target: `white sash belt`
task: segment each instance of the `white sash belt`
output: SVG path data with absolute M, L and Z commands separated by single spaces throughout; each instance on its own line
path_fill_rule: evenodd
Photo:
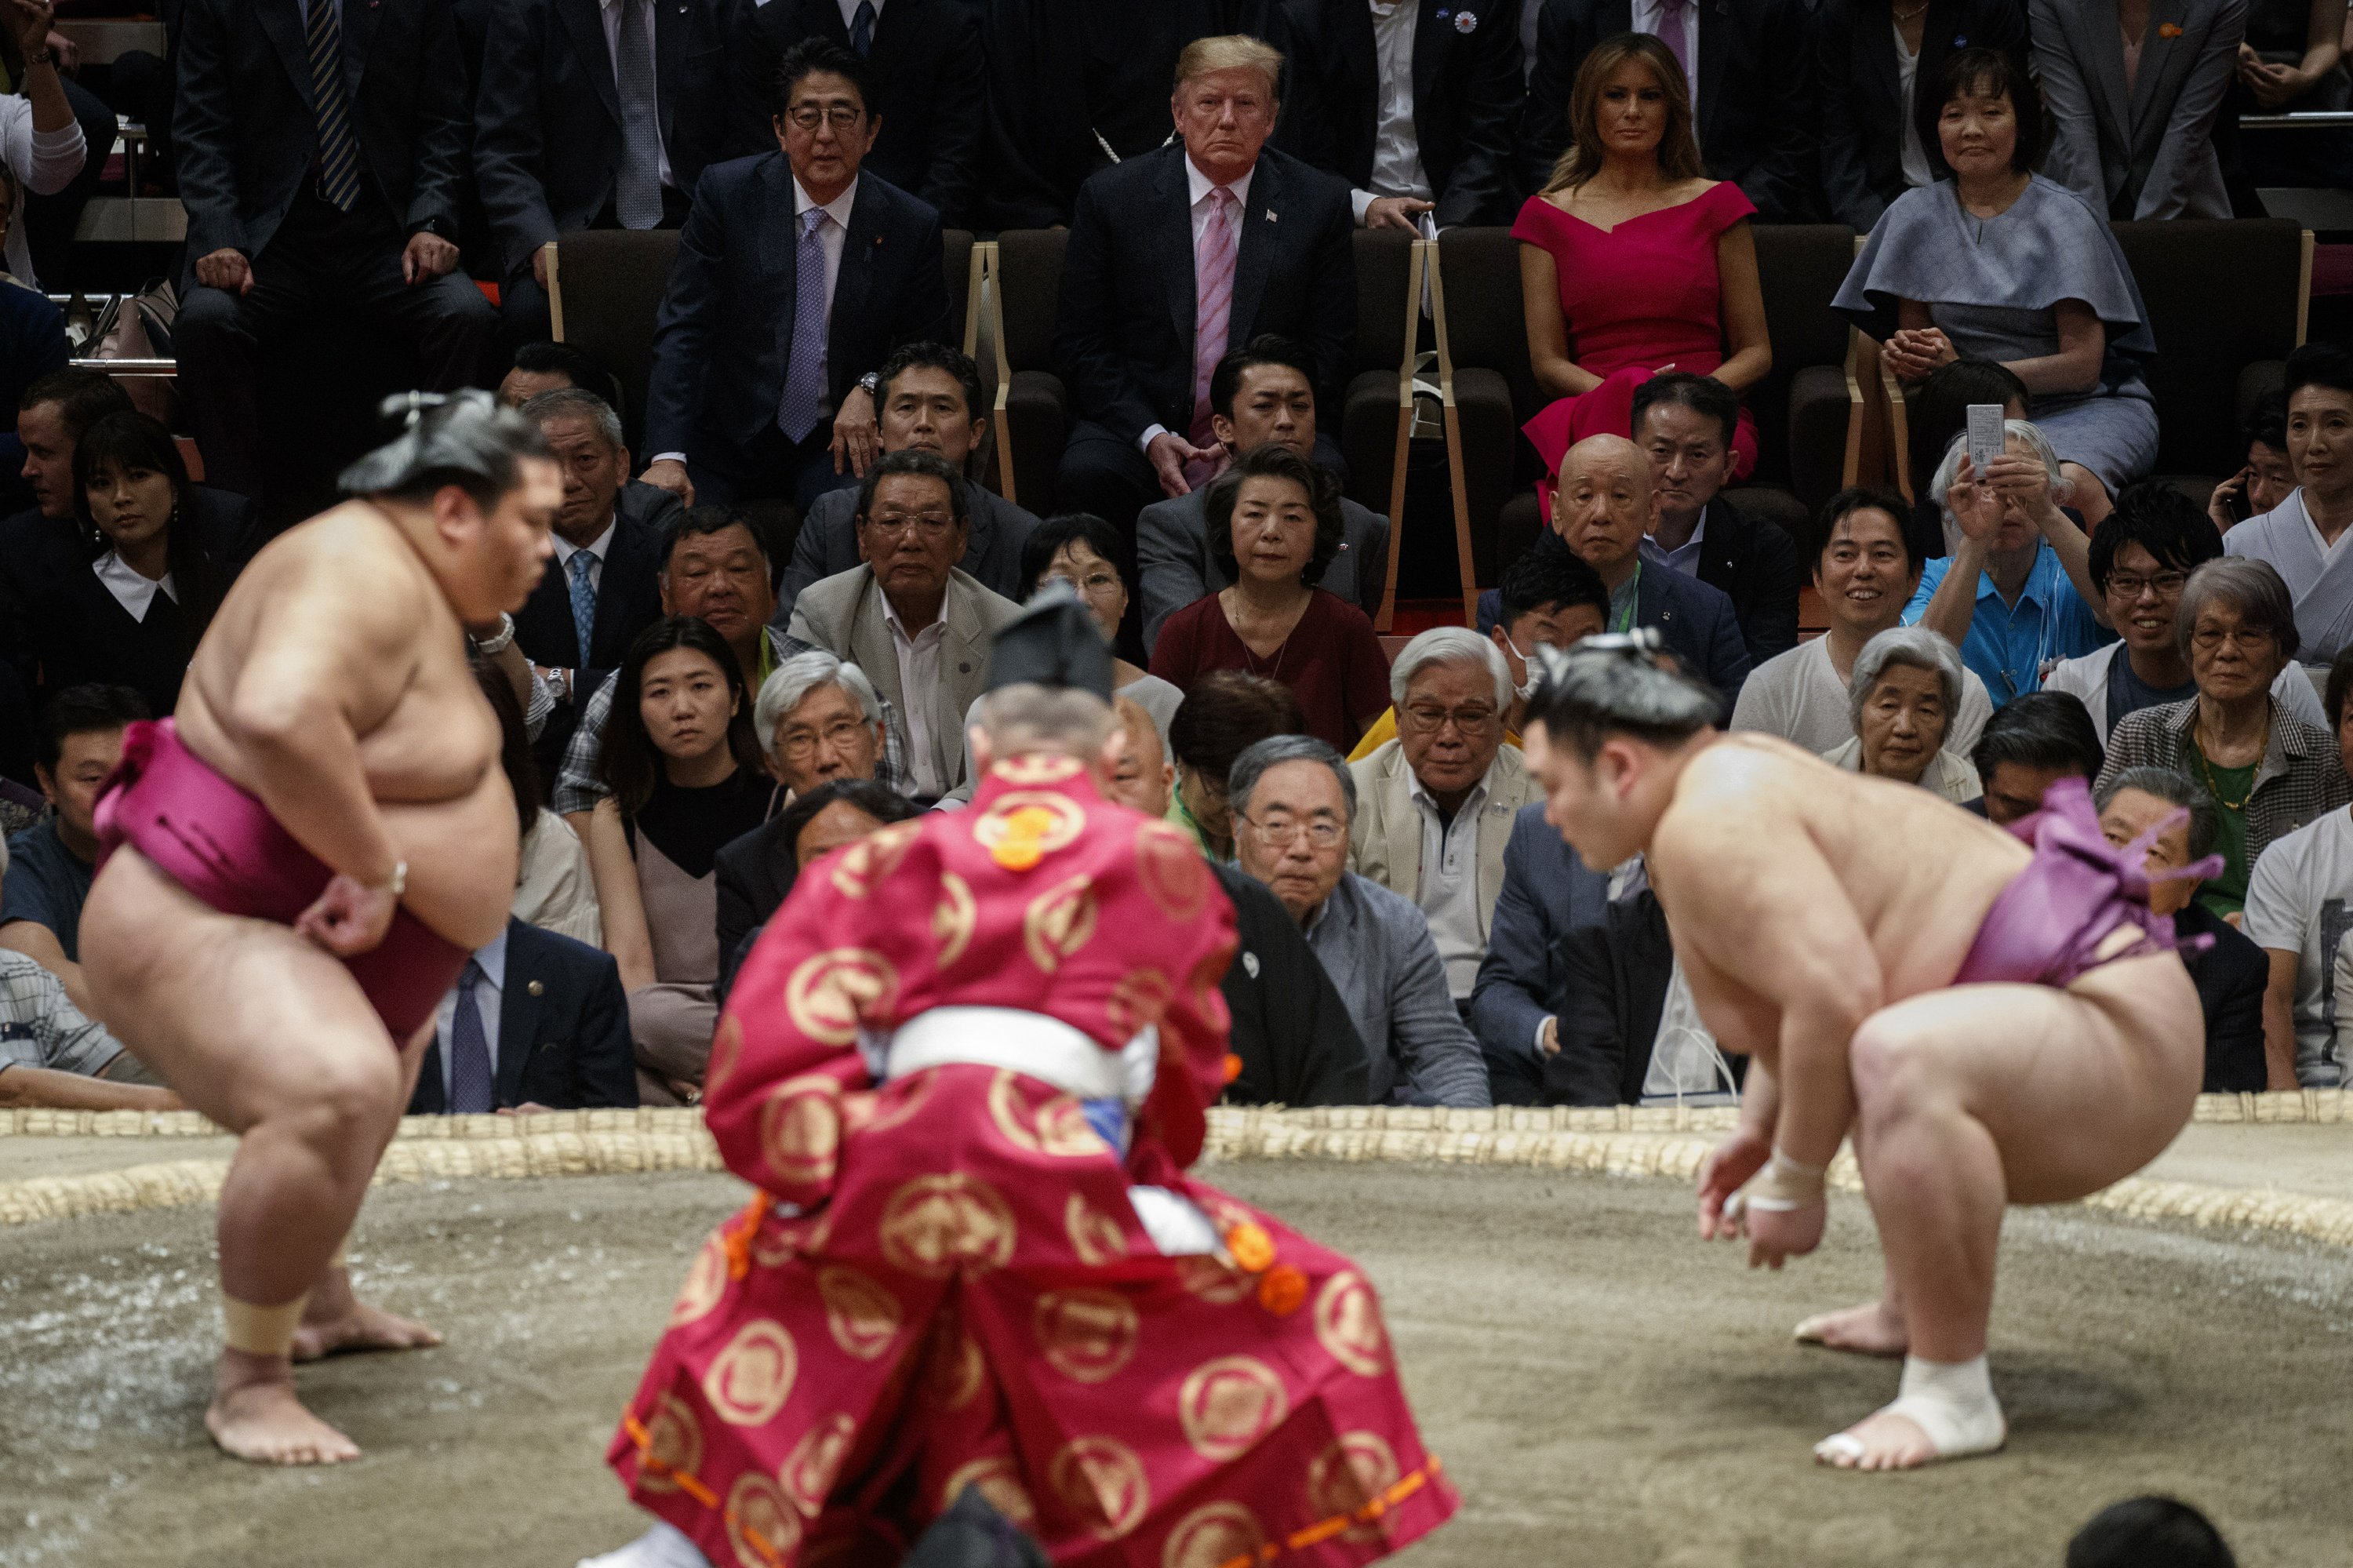
M 1044 1081 L 1082 1100 L 1126 1099 L 1127 1088 L 1121 1053 L 1105 1049 L 1079 1029 L 1046 1015 L 1023 1010 L 976 1006 L 946 1006 L 931 1009 L 901 1025 L 891 1038 L 884 1077 L 893 1079 L 931 1067 L 949 1064 L 969 1064 L 1011 1070 Z

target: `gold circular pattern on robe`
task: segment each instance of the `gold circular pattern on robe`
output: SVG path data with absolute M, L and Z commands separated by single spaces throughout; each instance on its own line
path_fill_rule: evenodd
M 1025 911 L 1023 925 L 1024 948 L 1039 969 L 1049 975 L 1056 972 L 1063 960 L 1078 952 L 1095 935 L 1100 911 L 1091 874 L 1080 873 L 1033 898 Z
M 1057 784 L 1076 777 L 1084 768 L 1081 761 L 1066 755 L 1045 752 L 1032 752 L 997 761 L 991 769 L 992 776 L 1017 786 L 1032 787 Z
M 1033 1308 L 1033 1332 L 1050 1365 L 1072 1381 L 1091 1384 L 1104 1382 L 1124 1368 L 1135 1353 L 1140 1329 L 1139 1314 L 1124 1297 L 1113 1291 L 1083 1287 L 1041 1293 Z
M 818 1044 L 844 1045 L 855 1043 L 862 1021 L 887 1016 L 895 1001 L 899 982 L 896 969 L 883 955 L 870 949 L 846 948 L 823 950 L 803 960 L 786 981 L 785 1001 L 792 1025 Z
M 1162 1568 L 1223 1568 L 1231 1563 L 1255 1561 L 1268 1542 L 1256 1516 L 1242 1503 L 1229 1500 L 1208 1503 L 1187 1515 L 1168 1536 L 1162 1552 Z
M 1139 878 L 1146 894 L 1163 913 L 1178 921 L 1189 921 L 1198 916 L 1207 906 L 1210 874 L 1198 842 L 1181 830 L 1165 822 L 1151 821 L 1139 828 L 1135 842 Z
M 1082 1107 L 1068 1094 L 1058 1094 L 1031 1107 L 1020 1086 L 1021 1075 L 1005 1068 L 993 1077 L 987 1099 L 991 1117 L 1001 1135 L 1018 1150 L 1055 1157 L 1074 1158 L 1108 1155 L 1112 1149 L 1086 1120 Z
M 723 1015 L 715 1032 L 712 1051 L 706 1064 L 705 1081 L 705 1097 L 717 1091 L 733 1072 L 740 1059 L 743 1044 L 743 1031 L 740 1020 L 731 1012 Z
M 891 1081 L 887 1087 L 844 1096 L 844 1135 L 891 1129 L 908 1121 L 922 1108 L 933 1092 L 935 1076 L 926 1072 Z M 860 1101 L 858 1118 L 853 1123 L 848 1110 L 851 1100 Z
M 855 1268 L 837 1264 L 819 1268 L 817 1282 L 830 1337 L 844 1352 L 861 1361 L 873 1361 L 886 1352 L 902 1327 L 903 1309 L 898 1298 L 885 1286 Z
M 1058 1500 L 1097 1538 L 1106 1542 L 1118 1541 L 1134 1530 L 1148 1512 L 1150 1499 L 1148 1478 L 1137 1456 L 1127 1446 L 1107 1436 L 1083 1436 L 1073 1439 L 1055 1453 L 1049 1466 L 1048 1482 Z
M 894 1266 L 923 1278 L 943 1279 L 959 1271 L 980 1272 L 1006 1266 L 1015 1252 L 1016 1223 L 1012 1209 L 1004 1197 L 987 1182 L 960 1172 L 918 1176 L 902 1184 L 888 1201 L 879 1226 L 883 1256 Z
M 702 1383 L 702 1393 L 715 1414 L 733 1425 L 760 1425 L 775 1417 L 788 1398 L 797 1372 L 797 1352 L 789 1333 L 774 1319 L 757 1319 L 745 1324 L 706 1368 Z
M 736 1479 L 726 1499 L 723 1517 L 728 1539 L 741 1568 L 782 1568 L 798 1545 L 804 1524 L 778 1482 L 757 1469 L 747 1469 Z
M 770 1092 L 761 1110 L 761 1138 L 764 1158 L 771 1171 L 788 1184 L 805 1186 L 829 1183 L 835 1175 L 840 1139 L 839 1081 L 828 1074 L 805 1074 L 785 1081 Z
M 962 957 L 976 927 L 976 902 L 967 882 L 955 872 L 943 870 L 940 879 L 941 898 L 933 914 L 931 929 L 940 947 L 934 962 L 940 970 L 948 969 Z
M 1165 1017 L 1175 989 L 1166 973 L 1156 968 L 1141 967 L 1125 975 L 1113 989 L 1106 1003 L 1106 1015 L 1114 1031 L 1131 1036 L 1146 1027 L 1157 1025 Z
M 849 898 L 862 899 L 870 895 L 877 885 L 895 871 L 923 828 L 923 818 L 890 825 L 849 846 L 836 861 L 829 877 L 833 886 Z
M 1087 818 L 1083 808 L 1070 797 L 1046 789 L 1012 789 L 998 797 L 972 822 L 974 841 L 991 854 L 1016 839 L 1024 859 L 1058 851 L 1077 841 Z
M 1214 1255 L 1191 1255 L 1175 1260 L 1178 1281 L 1189 1293 L 1213 1305 L 1231 1305 L 1248 1298 L 1256 1286 L 1252 1277 L 1235 1269 Z
M 646 1425 L 648 1440 L 638 1469 L 638 1489 L 649 1493 L 670 1493 L 678 1489 L 676 1473 L 696 1474 L 702 1464 L 704 1449 L 702 1432 L 691 1407 L 674 1394 L 665 1393 L 659 1398 Z
M 1089 1204 L 1082 1193 L 1072 1192 L 1065 1204 L 1065 1228 L 1071 1245 L 1082 1263 L 1089 1266 L 1102 1266 L 1124 1258 L 1127 1253 L 1127 1242 L 1120 1222 Z
M 846 1413 L 833 1412 L 813 1425 L 797 1442 L 780 1468 L 779 1479 L 792 1502 L 801 1514 L 813 1519 L 820 1512 L 843 1464 L 851 1450 L 856 1430 L 855 1421 Z
M 1314 1329 L 1324 1349 L 1350 1372 L 1367 1377 L 1383 1375 L 1389 1368 L 1388 1343 L 1376 1296 L 1368 1282 L 1352 1269 L 1335 1276 L 1321 1288 L 1314 1304 Z
M 1222 1465 L 1240 1458 L 1282 1424 L 1289 1414 L 1288 1394 L 1279 1375 L 1261 1360 L 1239 1353 L 1208 1361 L 1188 1374 L 1180 1388 L 1178 1404 L 1180 1422 L 1188 1444 L 1203 1457 Z
M 932 1335 L 922 1370 L 922 1394 L 927 1404 L 939 1411 L 960 1410 L 979 1393 L 986 1377 L 986 1367 L 978 1344 L 965 1331 L 954 1308 L 944 1306 L 934 1317 Z
M 1306 1505 L 1312 1516 L 1321 1519 L 1353 1513 L 1387 1491 L 1399 1478 L 1399 1465 L 1388 1443 L 1375 1432 L 1361 1430 L 1345 1434 L 1310 1463 L 1306 1482 Z M 1379 1522 L 1356 1522 L 1345 1531 L 1340 1539 L 1357 1542 L 1380 1540 L 1385 1531 Z
M 722 1301 L 729 1284 L 728 1265 L 722 1231 L 713 1230 L 697 1253 L 670 1316 L 670 1326 L 674 1328 L 691 1323 L 709 1314 Z
M 985 1499 L 1011 1523 L 1025 1529 L 1034 1526 L 1037 1518 L 1034 1501 L 1022 1483 L 1015 1462 L 1009 1456 L 991 1456 L 968 1462 L 953 1472 L 942 1489 L 938 1507 L 944 1513 L 968 1486 L 978 1487 Z

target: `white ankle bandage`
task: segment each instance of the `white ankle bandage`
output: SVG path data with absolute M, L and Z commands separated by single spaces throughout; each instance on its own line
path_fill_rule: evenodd
M 224 1294 L 222 1300 L 227 1345 L 234 1350 L 260 1357 L 288 1357 L 308 1298 L 308 1293 L 286 1304 L 266 1307 L 243 1302 Z
M 1982 1355 L 1963 1363 L 1940 1363 L 1907 1356 L 1897 1399 L 1877 1414 L 1905 1417 L 1920 1429 L 1939 1459 L 1957 1458 L 1997 1451 L 2006 1440 L 2006 1422 L 1991 1388 L 1987 1358 Z M 1842 1432 L 1817 1445 L 1816 1455 L 1825 1459 L 1859 1458 L 1864 1451 L 1861 1439 Z

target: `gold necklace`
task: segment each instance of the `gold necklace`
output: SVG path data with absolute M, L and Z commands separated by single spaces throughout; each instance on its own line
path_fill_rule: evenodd
M 2215 779 L 2211 762 L 2201 743 L 2198 742 L 2193 730 L 2193 750 L 2203 779 L 2210 793 L 2223 810 L 2242 811 L 2251 800 L 2255 789 L 2252 771 L 2247 791 L 2237 802 L 2225 799 Z M 2263 748 L 2258 752 L 2256 763 L 2253 767 L 2253 772 L 2259 772 L 2262 757 L 2267 751 L 2270 719 L 2268 711 L 2263 734 Z

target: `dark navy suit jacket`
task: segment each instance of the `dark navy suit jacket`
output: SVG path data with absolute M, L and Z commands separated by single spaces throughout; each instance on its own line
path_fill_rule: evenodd
M 1738 614 L 1730 598 L 1715 587 L 1674 569 L 1645 562 L 1638 583 L 1635 624 L 1658 630 L 1667 651 L 1675 655 L 1691 675 L 1705 679 L 1717 689 L 1725 705 L 1724 718 L 1727 720 L 1751 667 Z M 1500 613 L 1500 590 L 1482 591 L 1478 603 L 1477 627 L 1482 635 L 1493 629 Z M 1547 529 L 1537 540 L 1536 550 L 1567 550 L 1556 534 Z
M 569 580 L 561 564 L 551 557 L 541 579 L 514 618 L 517 637 L 527 657 L 543 666 L 583 669 L 575 688 L 586 694 L 622 663 L 636 635 L 661 616 L 659 574 L 668 528 L 683 507 L 671 493 L 633 481 L 622 487 L 616 499 L 616 530 L 600 572 L 587 667 L 581 667 L 575 627 L 572 618 Z
M 554 1109 L 635 1107 L 639 1100 L 627 1000 L 613 958 L 576 940 L 511 919 L 506 931 L 505 973 L 501 992 L 494 1103 L 498 1108 L 533 1103 Z M 440 1043 L 437 1039 L 427 1048 L 407 1114 L 442 1114 L 448 1109 Z
M 756 444 L 774 430 L 791 350 L 797 296 L 795 180 L 784 155 L 779 152 L 712 164 L 698 185 L 670 283 L 657 315 L 645 430 L 647 452 L 685 451 L 690 466 L 741 481 L 757 469 Z M 826 361 L 829 393 L 835 405 L 897 347 L 914 341 L 951 342 L 941 224 L 934 209 L 871 173 L 860 173 L 831 305 Z
M 1563 938 L 1572 930 L 1600 924 L 1606 917 L 1608 876 L 1588 868 L 1544 818 L 1544 803 L 1535 801 L 1517 811 L 1504 851 L 1504 870 L 1492 920 L 1488 948 L 1479 969 L 1472 1000 L 1471 1024 L 1488 1057 L 1535 1056 L 1535 1029 L 1544 1017 L 1559 1015 L 1568 1001 L 1561 949 Z

